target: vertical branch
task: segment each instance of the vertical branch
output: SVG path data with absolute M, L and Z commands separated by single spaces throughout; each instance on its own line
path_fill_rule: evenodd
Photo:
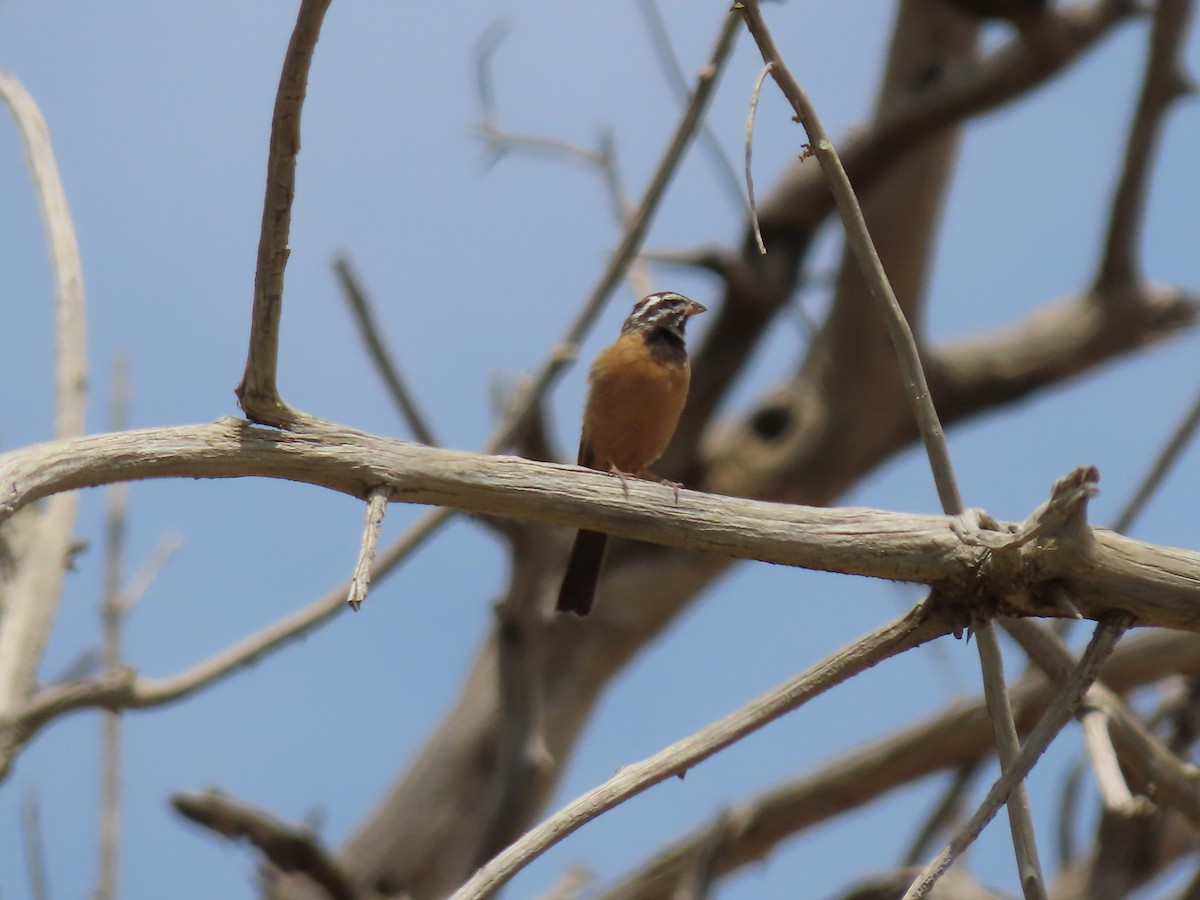
M 380 485 L 371 489 L 368 495 L 366 519 L 358 557 L 347 595 L 347 604 L 353 611 L 358 611 L 366 597 L 370 583 L 373 564 L 376 556 L 378 540 L 391 493 L 390 488 L 386 485 Z
M 1006 767 L 976 811 L 955 834 L 947 846 L 925 868 L 904 895 L 903 900 L 918 900 L 926 895 L 938 879 L 974 841 L 999 810 L 1014 787 L 1024 779 L 1053 739 L 1071 717 L 1097 676 L 1100 667 L 1109 656 L 1128 625 L 1128 617 L 1122 613 L 1106 617 L 1098 625 L 1084 654 L 1056 696 L 1051 706 L 1032 731 L 1012 765 Z
M 56 331 L 56 389 L 55 438 L 68 438 L 84 433 L 87 369 L 86 328 L 82 266 L 77 239 L 46 123 L 34 100 L 15 78 L 0 72 L 0 98 L 9 108 L 24 145 L 26 163 L 42 216 L 53 269 Z M 38 550 L 21 560 L 0 626 L 0 719 L 20 705 L 28 693 L 57 611 L 78 507 L 78 493 L 70 492 L 51 497 L 37 516 L 27 518 L 28 544 Z
M 1181 54 L 1187 37 L 1193 9 L 1193 0 L 1157 0 L 1149 50 L 1138 103 L 1128 136 L 1123 166 L 1111 206 L 1107 236 L 1101 264 L 1096 280 L 1097 289 L 1117 287 L 1133 283 L 1139 276 L 1138 242 L 1142 233 L 1151 168 L 1165 122 L 1165 112 L 1176 99 L 1195 89 L 1182 69 Z
M 906 385 L 906 392 L 925 448 L 943 510 L 951 516 L 963 513 L 963 505 L 940 420 L 932 400 L 915 338 L 883 268 L 857 198 L 840 159 L 811 102 L 782 59 L 756 0 L 745 0 L 737 4 L 768 68 L 809 137 L 809 148 L 822 167 L 845 229 L 846 241 L 859 264 L 865 282 L 878 303 Z M 1020 745 L 1008 700 L 996 634 L 991 619 L 982 618 L 976 628 L 982 673 L 997 745 L 1007 772 L 1015 761 Z M 1008 801 L 1015 853 L 1025 897 L 1040 900 L 1047 895 L 1037 856 L 1031 812 L 1026 792 L 1019 783 L 1002 796 Z
M 117 895 L 117 875 L 120 841 L 120 793 L 121 713 L 107 709 L 102 715 L 99 830 L 97 882 L 92 896 L 97 900 L 113 900 Z M 101 663 L 102 676 L 113 676 L 121 665 L 121 644 L 124 604 L 122 591 L 124 554 L 127 532 L 128 482 L 118 482 L 107 488 L 105 574 L 101 611 L 102 628 Z M 129 386 L 128 365 L 122 356 L 114 362 L 110 403 L 110 430 L 116 432 L 128 428 Z
M 45 850 L 40 818 L 40 807 L 37 794 L 33 789 L 28 789 L 23 792 L 21 807 L 21 830 L 29 888 L 30 900 L 48 900 L 49 893 L 45 861 Z
M 962 513 L 963 505 L 951 464 L 943 429 L 933 404 L 913 334 L 888 280 L 869 233 L 859 203 L 837 153 L 808 97 L 785 64 L 762 16 L 757 0 L 747 0 L 736 4 L 760 50 L 764 63 L 771 66 L 770 73 L 793 108 L 809 139 L 811 152 L 816 156 L 828 183 L 846 232 L 846 239 L 881 310 L 907 386 L 907 392 L 928 457 L 943 510 L 950 515 Z
M 257 259 L 249 349 L 243 378 L 236 391 L 239 402 L 249 418 L 265 424 L 284 425 L 295 415 L 278 394 L 277 377 L 279 330 L 282 312 L 284 272 L 289 254 L 288 240 L 295 189 L 296 160 L 300 147 L 300 120 L 314 48 L 330 0 L 302 0 L 281 73 L 272 120 L 262 221 Z
M 1009 818 L 1020 883 L 1026 897 L 1044 900 L 1047 896 L 1035 841 L 1032 814 L 1024 781 L 1017 781 L 1008 799 Z M 993 722 L 1014 720 L 1004 680 L 1001 654 L 995 628 L 978 628 L 976 635 L 984 678 L 985 699 Z M 1021 749 L 1015 729 L 1011 732 L 1003 728 L 995 728 L 995 735 L 997 750 L 1003 772 L 1014 766 Z M 986 677 L 989 672 L 996 677 Z

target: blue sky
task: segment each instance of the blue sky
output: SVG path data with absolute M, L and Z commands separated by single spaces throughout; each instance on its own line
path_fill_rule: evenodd
M 328 265 L 337 250 L 352 254 L 398 359 L 446 446 L 477 449 L 493 428 L 492 388 L 530 372 L 570 321 L 618 237 L 599 179 L 575 167 L 515 155 L 489 167 L 477 134 L 471 46 L 499 16 L 511 27 L 494 60 L 499 111 L 506 128 L 588 144 L 611 126 L 629 193 L 639 193 L 677 117 L 677 104 L 657 68 L 635 4 L 498 3 L 402 4 L 334 3 L 317 50 L 304 121 L 284 315 L 279 383 L 293 406 L 381 434 L 407 437 L 360 349 Z M 110 369 L 118 352 L 132 363 L 134 427 L 207 421 L 238 412 L 233 395 L 244 361 L 270 113 L 294 3 L 6 2 L 0 5 L 0 66 L 23 81 L 48 120 L 83 253 L 93 383 L 88 428 L 104 431 Z M 507 569 L 503 551 L 485 531 L 459 520 L 373 592 L 365 608 L 182 705 L 127 716 L 121 878 L 125 897 L 251 896 L 251 856 L 182 824 L 165 806 L 168 793 L 213 785 L 295 821 L 319 809 L 326 838 L 335 845 L 361 820 L 454 697 Z M 1144 29 L 1124 27 L 1083 65 L 1024 104 L 974 123 L 965 140 L 930 287 L 928 328 L 938 338 L 997 328 L 1089 281 L 1143 58 Z M 186 542 L 128 623 L 127 658 L 147 675 L 171 675 L 318 596 L 350 574 L 359 540 L 362 504 L 315 488 L 267 481 L 138 483 L 132 490 L 128 569 L 135 569 L 167 531 Z M 554 807 L 746 701 L 904 609 L 917 594 L 884 584 L 750 563 L 734 569 L 612 686 L 566 774 Z M 699 820 L 976 688 L 976 649 L 948 640 L 936 650 L 892 661 L 573 835 L 516 880 L 511 896 L 533 896 L 578 860 L 614 878 Z M 953 432 L 950 445 L 965 500 L 1002 518 L 1022 519 L 1074 464 L 1095 463 L 1104 475 L 1092 520 L 1111 520 L 1196 390 L 1197 338 L 1192 335 Z M 51 287 L 42 233 L 12 125 L 0 116 L 0 297 L 9 339 L 0 360 L 0 447 L 43 441 L 50 432 L 53 376 Z M 84 896 L 94 876 L 98 717 L 84 713 L 55 724 L 30 745 L 0 793 L 0 834 L 15 834 L 22 791 L 39 793 L 54 897 Z M 866 116 L 886 41 L 891 4 L 852 0 L 768 6 L 779 44 L 835 136 Z M 727 883 L 725 897 L 828 895 L 861 870 L 893 865 L 938 788 L 931 781 L 790 843 Z M 1196 236 L 1200 118 L 1194 104 L 1171 117 L 1147 215 L 1146 270 L 1158 281 L 1200 286 Z M 690 154 L 645 243 L 656 250 L 738 239 L 742 227 L 702 155 Z M 95 542 L 70 579 L 42 676 L 51 677 L 99 638 L 100 546 Z M 1134 532 L 1144 539 L 1196 549 L 1197 450 L 1193 448 Z M 860 483 L 848 503 L 933 512 L 938 504 L 923 456 L 912 450 Z M 746 109 L 760 60 L 744 35 L 709 118 L 739 170 Z M 804 141 L 781 99 L 768 88 L 759 107 L 754 169 L 760 197 Z M 684 69 L 694 73 L 708 53 L 725 5 L 662 2 Z M 801 342 L 782 326 L 767 341 L 730 403 L 744 402 L 792 371 Z M 585 367 L 575 366 L 548 399 L 554 433 L 567 457 L 575 446 Z M 1007 829 L 1002 819 L 985 834 L 971 861 L 985 881 L 1013 887 Z M 1069 733 L 1031 782 L 1035 811 L 1047 814 L 1079 745 Z M 19 898 L 26 891 L 18 842 L 0 840 L 0 895 Z M 634 297 L 619 292 L 582 352 L 585 361 L 614 334 Z M 658 270 L 655 282 L 709 302 L 718 295 L 709 278 Z M 99 541 L 104 494 L 85 492 L 79 536 Z M 394 538 L 423 511 L 393 505 L 384 532 Z M 1191 38 L 1189 64 L 1200 65 L 1200 40 Z

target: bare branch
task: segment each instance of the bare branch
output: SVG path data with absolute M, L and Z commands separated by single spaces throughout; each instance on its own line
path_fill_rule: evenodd
M 84 292 L 81 260 L 75 231 L 46 123 L 35 101 L 14 77 L 0 72 L 0 99 L 8 106 L 24 146 L 26 164 L 41 214 L 53 270 L 56 338 L 56 402 L 54 434 L 59 440 L 82 434 L 85 429 L 87 366 Z M 55 497 L 37 516 L 25 519 L 27 543 L 38 551 L 23 558 L 7 589 L 9 594 L 0 623 L 0 720 L 25 700 L 29 692 L 59 606 L 65 570 L 69 560 L 78 504 L 76 494 Z
M 1001 654 L 993 623 L 985 618 L 975 630 L 983 677 L 985 697 L 993 725 L 997 750 L 1003 771 L 1014 766 L 1021 749 L 1005 683 Z M 1006 799 L 1019 879 L 1026 900 L 1046 900 L 1047 893 L 1038 855 L 1031 810 L 1024 781 L 1018 781 Z
M 943 510 L 954 516 L 964 511 L 940 420 L 932 401 L 915 338 L 883 268 L 847 174 L 809 99 L 784 63 L 762 16 L 757 0 L 745 0 L 738 5 L 766 63 L 809 137 L 809 145 L 827 177 L 845 229 L 846 238 L 874 298 L 879 303 L 903 376 L 905 387 L 929 461 Z M 1015 725 L 1007 701 L 998 645 L 990 622 L 983 620 L 978 626 L 981 663 L 1002 762 L 1012 764 L 1019 748 Z M 1008 794 L 1014 843 L 1022 885 L 1028 899 L 1037 900 L 1045 897 L 1044 880 L 1040 873 L 1030 809 L 1023 785 Z
M 608 297 L 622 278 L 629 263 L 635 256 L 668 185 L 700 123 L 721 75 L 730 57 L 739 28 L 738 16 L 730 12 L 726 17 L 709 59 L 697 78 L 690 101 L 657 165 L 640 203 L 625 228 L 622 238 L 581 309 L 571 324 L 559 345 L 552 352 L 530 384 L 519 413 L 503 423 L 487 442 L 485 452 L 496 452 L 510 445 L 513 439 L 521 433 L 540 399 L 573 356 L 573 352 L 599 315 Z
M 915 866 L 933 851 L 932 843 L 956 821 L 961 818 L 967 793 L 979 772 L 982 756 L 957 768 L 937 805 L 915 837 L 910 848 L 903 857 L 903 864 L 906 868 Z
M 1146 785 L 1152 785 L 1157 800 L 1178 810 L 1196 827 L 1200 829 L 1200 770 L 1182 761 L 1140 722 L 1113 691 L 1098 683 L 1088 693 L 1087 702 L 1104 710 L 1114 726 L 1114 743 L 1123 765 Z M 1076 665 L 1073 655 L 1060 638 L 1050 630 L 1022 620 L 1007 620 L 1004 628 L 1022 647 L 1031 660 L 1056 683 L 1064 684 Z
M 121 815 L 120 802 L 120 774 L 122 735 L 120 712 L 106 710 L 103 715 L 100 754 L 100 793 L 97 881 L 92 895 L 98 900 L 112 900 L 117 894 Z M 122 593 L 124 555 L 126 542 L 129 487 L 128 483 L 118 483 L 108 487 L 107 498 L 104 588 L 100 611 L 102 626 L 101 659 L 102 676 L 113 676 L 121 666 L 123 618 L 126 606 Z M 110 405 L 109 426 L 114 432 L 126 428 L 129 417 L 130 392 L 128 362 L 119 355 L 113 365 Z
M 1128 625 L 1128 618 L 1122 613 L 1107 618 L 1100 622 L 1084 654 L 1048 710 L 1028 738 L 1013 764 L 1006 767 L 976 812 L 958 831 L 944 850 L 930 862 L 905 894 L 904 900 L 917 900 L 925 895 L 937 880 L 974 840 L 999 809 L 1012 789 L 1023 780 L 1049 744 L 1069 719 Z
M 562 140 L 547 137 L 512 133 L 500 126 L 496 107 L 491 68 L 491 60 L 507 32 L 506 23 L 494 23 L 476 43 L 476 67 L 478 91 L 483 117 L 479 129 L 495 159 L 512 150 L 543 154 L 570 162 L 583 164 L 598 174 L 605 185 L 615 219 L 622 228 L 627 227 L 633 214 L 616 161 L 616 144 L 611 132 L 606 129 L 601 132 L 598 149 L 593 150 Z M 649 293 L 651 282 L 647 266 L 635 256 L 629 263 L 626 275 L 637 295 Z
M 748 113 L 745 134 L 745 173 L 752 231 L 760 254 L 766 254 L 766 250 L 759 225 L 757 207 L 756 209 L 752 172 L 752 156 L 753 130 L 756 112 L 761 91 L 763 84 L 774 66 L 773 62 L 767 61 L 756 80 Z
M 1154 20 L 1150 35 L 1150 47 L 1136 111 L 1129 130 L 1123 166 L 1111 206 L 1106 243 L 1093 291 L 1104 301 L 1117 302 L 1130 299 L 1125 292 L 1115 289 L 1140 279 L 1139 247 L 1147 205 L 1146 198 L 1152 166 L 1165 123 L 1165 115 L 1173 102 L 1195 89 L 1183 69 L 1183 52 L 1193 10 L 1193 0 L 1158 0 L 1154 5 Z
M 170 802 L 177 812 L 192 821 L 227 839 L 243 839 L 251 843 L 280 871 L 303 873 L 324 890 L 332 900 L 362 900 L 363 895 L 310 831 L 289 825 L 258 809 L 210 789 L 203 793 L 173 795 Z
M 837 816 L 859 809 L 892 792 L 945 769 L 960 770 L 991 754 L 995 739 L 982 697 L 954 701 L 935 714 L 891 732 L 866 745 L 835 752 L 828 763 L 733 807 L 723 828 L 729 832 L 714 863 L 720 877 L 764 859 L 784 841 Z M 1190 635 L 1152 630 L 1121 644 L 1102 670 L 1104 680 L 1116 690 L 1126 692 L 1176 673 L 1188 676 L 1200 675 L 1200 640 Z M 703 844 L 710 841 L 717 822 L 709 822 L 672 844 L 634 872 L 601 893 L 604 900 L 671 900 L 687 866 Z M 1011 689 L 1011 697 L 1022 735 L 1030 732 L 1053 701 L 1059 690 L 1041 677 L 1023 679 Z M 1117 746 L 1124 765 L 1131 765 L 1140 751 L 1127 742 Z M 1174 776 L 1168 771 L 1165 781 L 1178 789 Z M 1012 625 L 1032 625 L 1022 621 Z
M 145 561 L 121 592 L 121 610 L 123 615 L 128 615 L 139 602 L 178 550 L 182 547 L 183 539 L 181 535 L 171 532 L 162 535 Z
M 1139 542 L 1099 528 L 1087 529 L 1052 554 L 1025 553 L 1032 548 L 1012 545 L 1013 564 L 1029 569 L 977 568 L 985 552 L 993 559 L 1020 530 L 1018 526 L 998 522 L 996 532 L 981 532 L 965 519 L 849 508 L 831 509 L 765 502 L 687 491 L 675 492 L 658 484 L 631 481 L 626 487 L 604 473 L 510 457 L 484 456 L 379 437 L 331 423 L 308 422 L 290 433 L 251 425 L 234 418 L 210 424 L 141 430 L 48 443 L 0 455 L 0 520 L 49 493 L 137 478 L 271 477 L 312 484 L 363 498 L 367 484 L 388 484 L 394 501 L 450 506 L 468 512 L 528 519 L 574 528 L 589 528 L 632 539 L 735 558 L 747 558 L 939 586 L 949 596 L 981 589 L 992 590 L 1016 613 L 1042 615 L 1035 597 L 1039 583 L 1060 581 L 1084 616 L 1096 618 L 1118 605 L 1133 612 L 1142 624 L 1193 630 L 1200 627 L 1193 610 L 1200 579 L 1200 554 Z M 1012 575 L 1024 578 L 1025 591 L 1013 593 Z
M 330 0 L 302 0 L 281 73 L 272 120 L 262 221 L 257 260 L 249 347 L 244 375 L 236 391 L 240 405 L 252 421 L 284 426 L 296 415 L 279 395 L 277 381 L 279 327 L 282 316 L 284 273 L 288 257 L 291 211 L 295 190 L 296 159 L 300 148 L 300 122 L 313 53 Z
M 697 764 L 840 683 L 879 662 L 951 632 L 952 626 L 922 604 L 907 615 L 869 634 L 751 703 L 645 760 L 621 768 L 613 778 L 567 805 L 485 865 L 453 895 L 452 900 L 487 897 L 543 852 L 596 817 L 670 777 L 681 776 Z
M 367 296 L 346 254 L 341 254 L 334 257 L 333 267 L 369 355 L 395 404 L 418 441 L 433 446 L 440 445 L 414 397 L 405 384 L 398 366 L 387 349 Z
M 40 817 L 40 805 L 37 793 L 33 788 L 26 788 L 22 795 L 21 810 L 21 833 L 31 900 L 49 900 L 49 891 L 45 860 L 45 846 Z
M 689 398 L 674 441 L 660 465 L 660 472 L 688 483 L 695 481 L 695 460 L 685 457 L 685 449 L 701 446 L 701 436 L 776 315 L 790 302 L 797 277 L 817 232 L 835 206 L 820 167 L 796 163 L 760 205 L 759 216 L 766 242 L 776 248 L 768 258 L 761 258 L 750 240 L 742 241 L 743 267 L 752 275 L 729 282 L 722 303 L 715 305 L 705 340 L 695 349 Z M 1027 93 L 1082 56 L 1135 12 L 1131 4 L 1120 0 L 1099 0 L 1093 3 L 1066 7 L 1055 17 L 1067 38 L 1067 52 L 1049 61 L 1018 38 L 986 57 L 915 95 L 904 93 L 904 101 L 881 111 L 877 120 L 845 141 L 840 153 L 854 185 L 861 193 L 873 189 L 908 153 L 967 119 L 999 107 Z M 945 419 L 953 418 L 940 395 L 937 408 Z
M 879 304 L 902 371 L 908 397 L 927 453 L 943 510 L 952 516 L 961 513 L 963 508 L 940 421 L 933 405 L 914 337 L 877 254 L 849 179 L 838 155 L 807 96 L 784 63 L 762 16 L 757 0 L 745 0 L 734 5 L 740 10 L 765 62 L 772 64 L 771 74 L 792 107 L 809 138 L 809 144 L 827 179 L 845 229 L 847 241 L 858 261 L 872 294 Z
M 1122 773 L 1108 728 L 1108 716 L 1102 708 L 1090 707 L 1082 711 L 1080 718 L 1086 751 L 1106 810 L 1120 814 L 1127 814 L 1136 808 L 1141 810 L 1143 806 L 1136 804 Z
M 367 514 L 359 553 L 347 596 L 347 606 L 357 612 L 368 593 L 373 563 L 376 555 L 378 540 L 390 495 L 390 490 L 385 484 L 372 489 L 368 495 Z
M 1127 533 L 1146 505 L 1158 489 L 1200 426 L 1200 390 L 1198 390 L 1189 411 L 1185 414 L 1140 484 L 1119 514 L 1113 526 L 1114 531 Z
M 640 0 L 638 6 L 650 32 L 651 42 L 663 72 L 681 105 L 688 100 L 689 88 L 685 75 L 671 44 L 670 37 L 657 0 Z M 734 212 L 739 215 L 746 213 L 746 206 L 735 171 L 711 126 L 704 123 L 698 136 L 702 148 L 706 153 L 712 168 L 721 184 Z
M 150 679 L 124 669 L 102 679 L 69 683 L 39 692 L 23 709 L 10 718 L 0 719 L 0 782 L 6 777 L 17 752 L 44 727 L 62 715 L 87 708 L 124 709 L 153 708 L 178 701 L 215 684 L 281 649 L 345 610 L 349 587 L 348 580 L 307 606 L 288 615 L 187 670 L 168 678 Z M 452 513 L 446 509 L 434 509 L 423 516 L 404 536 L 377 557 L 371 576 L 376 580 L 391 571 L 424 543 Z

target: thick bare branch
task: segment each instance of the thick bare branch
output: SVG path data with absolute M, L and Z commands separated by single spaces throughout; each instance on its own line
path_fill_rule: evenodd
M 52 265 L 56 336 L 56 400 L 54 436 L 62 440 L 85 432 L 87 367 L 85 307 L 81 257 L 74 227 L 45 120 L 32 97 L 15 78 L 0 71 L 0 99 L 9 107 L 24 146 L 26 163 L 42 217 Z M 7 589 L 8 594 L 0 624 L 0 719 L 26 698 L 57 612 L 79 503 L 76 495 L 61 495 L 22 522 L 22 544 L 37 551 L 23 554 Z
M 393 501 L 448 506 L 467 511 L 606 531 L 617 536 L 733 558 L 745 558 L 939 586 L 950 596 L 986 588 L 1020 612 L 1038 615 L 1037 584 L 1053 580 L 1062 582 L 1082 614 L 1097 618 L 1109 608 L 1127 608 L 1142 624 L 1200 630 L 1195 604 L 1200 580 L 1200 553 L 1142 543 L 1102 529 L 1085 529 L 1044 559 L 1014 524 L 995 523 L 990 530 L 980 530 L 977 520 L 851 508 L 825 509 L 682 491 L 647 482 L 620 483 L 601 472 L 509 457 L 481 456 L 379 437 L 331 423 L 310 422 L 289 434 L 227 418 L 212 424 L 141 430 L 48 443 L 0 455 L 0 521 L 35 500 L 62 491 L 132 479 L 172 477 L 204 478 L 269 477 L 308 483 L 364 498 L 370 485 L 389 485 Z M 977 566 L 985 549 L 991 562 L 983 575 L 996 581 L 980 584 Z M 1013 577 L 1027 578 L 1022 591 L 1013 591 Z M 1002 550 L 1010 553 L 1005 567 L 994 562 Z

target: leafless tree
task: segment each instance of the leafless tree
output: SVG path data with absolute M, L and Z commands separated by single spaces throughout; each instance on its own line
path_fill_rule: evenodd
M 83 435 L 85 363 L 78 251 L 47 138 L 32 99 L 7 75 L 0 86 L 24 136 L 55 266 L 60 327 L 56 440 L 0 455 L 3 588 L 0 624 L 0 777 L 39 729 L 81 708 L 120 712 L 158 706 L 203 690 L 367 598 L 370 582 L 386 575 L 457 511 L 481 515 L 509 550 L 511 572 L 486 638 L 448 715 L 344 847 L 324 848 L 313 834 L 218 792 L 175 796 L 178 811 L 222 835 L 248 840 L 262 855 L 263 894 L 278 898 L 490 895 L 546 848 L 637 793 L 677 774 L 889 657 L 968 630 L 978 646 L 986 696 L 953 704 L 823 768 L 732 806 L 604 889 L 608 897 L 698 896 L 791 836 L 933 772 L 955 773 L 942 804 L 916 832 L 909 864 L 847 888 L 846 897 L 994 897 L 960 868 L 945 871 L 1005 803 L 1025 897 L 1120 897 L 1200 848 L 1200 772 L 1191 763 L 1200 668 L 1200 554 L 1137 541 L 1087 521 L 1098 473 L 1086 465 L 1064 475 L 1022 523 L 1001 523 L 963 503 L 941 429 L 1091 372 L 1120 355 L 1147 351 L 1195 323 L 1199 297 L 1185 286 L 1152 284 L 1140 255 L 1147 188 L 1168 111 L 1192 86 L 1180 59 L 1192 2 L 1100 0 L 1053 8 L 1044 3 L 901 0 L 872 119 L 845 140 L 826 133 L 756 0 L 740 1 L 720 22 L 707 65 L 680 95 L 680 120 L 642 196 L 628 200 L 606 141 L 595 151 L 505 132 L 487 100 L 488 41 L 480 49 L 485 138 L 496 152 L 533 149 L 583 160 L 605 175 L 623 237 L 561 342 L 513 396 L 482 454 L 442 450 L 374 324 L 366 292 L 346 259 L 336 269 L 374 361 L 421 444 L 382 438 L 297 411 L 278 392 L 276 373 L 297 152 L 309 69 L 329 0 L 302 0 L 275 100 L 247 364 L 237 394 L 246 417 L 203 424 Z M 178 676 L 154 680 L 120 664 L 119 619 L 137 590 L 120 586 L 120 495 L 114 500 L 104 668 L 99 676 L 39 688 L 34 679 L 53 621 L 74 536 L 76 489 L 146 478 L 257 476 L 305 482 L 367 501 L 362 551 L 348 584 Z M 723 288 L 695 357 L 690 402 L 660 472 L 686 486 L 679 494 L 554 463 L 541 427 L 540 403 L 617 285 L 635 271 L 647 226 L 694 137 L 739 34 L 752 41 L 764 60 L 760 88 L 777 85 L 793 109 L 807 149 L 747 211 L 742 244 L 672 254 L 671 262 L 713 270 Z M 923 336 L 924 289 L 939 237 L 939 214 L 972 118 L 1022 98 L 1088 56 L 1118 29 L 1136 27 L 1146 36 L 1145 66 L 1100 255 L 1089 282 L 1008 329 L 939 345 Z M 928 592 L 911 610 L 751 702 L 550 813 L 545 807 L 600 696 L 621 669 L 738 558 L 923 584 Z M 1071 849 L 1057 873 L 1045 873 L 1022 779 L 1072 718 L 1079 720 L 1104 809 L 1091 843 Z M 845 229 L 845 249 L 825 313 L 787 383 L 720 419 L 717 411 L 765 333 L 792 304 L 818 230 L 836 215 Z M 919 439 L 928 455 L 944 514 L 916 515 L 832 506 L 858 480 Z M 585 621 L 549 611 L 566 552 L 566 528 L 586 526 L 616 535 L 594 615 Z M 389 501 L 437 506 L 394 545 L 377 546 Z M 1146 480 L 1151 492 L 1200 420 L 1198 402 Z M 1029 657 L 1031 674 L 1005 679 L 997 631 L 1007 631 Z M 1046 619 L 1081 620 L 1095 631 L 1077 659 Z M 1147 718 L 1125 703 L 1132 688 L 1162 684 L 1162 710 Z M 965 792 L 995 753 L 1003 773 L 974 810 Z M 1011 25 L 1006 42 L 983 53 L 980 32 L 989 17 Z M 115 807 L 104 825 L 115 854 Z M 1200 874 L 1184 896 L 1200 896 Z

